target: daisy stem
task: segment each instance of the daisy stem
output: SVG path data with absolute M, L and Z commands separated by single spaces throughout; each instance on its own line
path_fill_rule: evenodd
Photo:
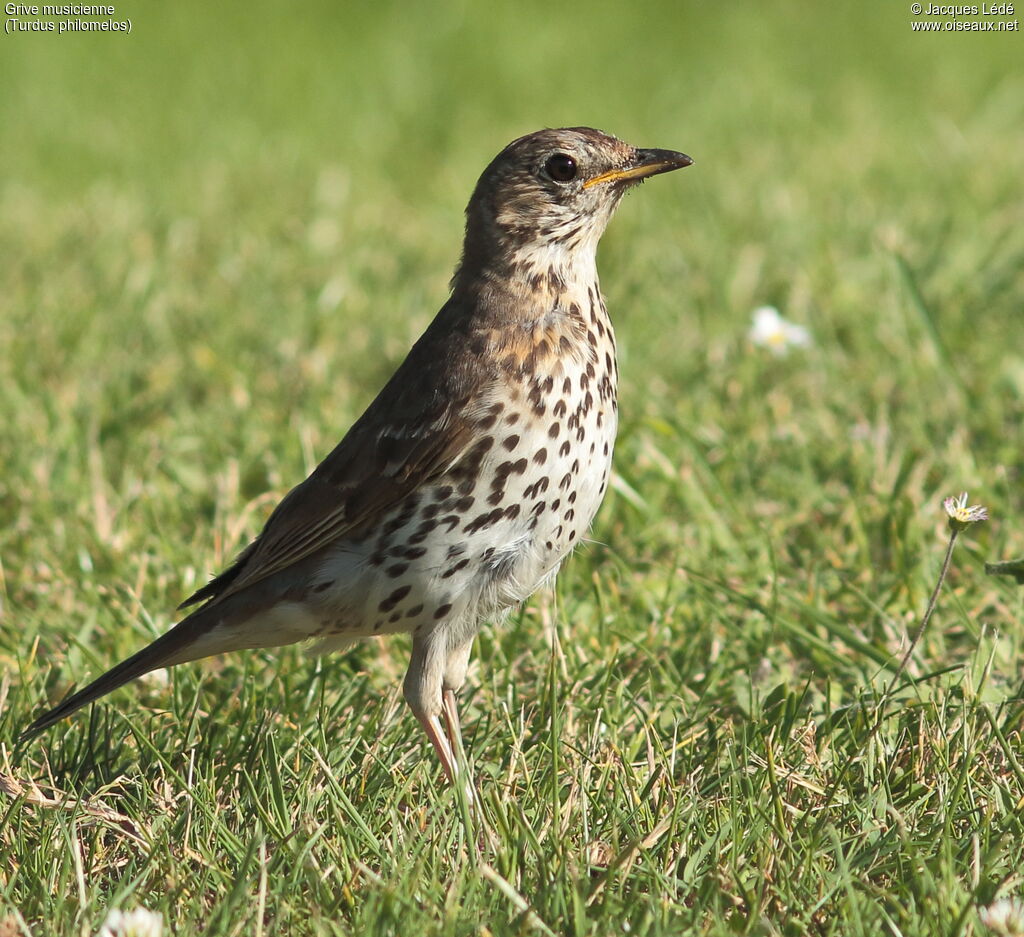
M 956 528 L 951 528 L 950 536 L 942 566 L 936 583 L 920 623 L 883 696 L 883 703 L 891 695 L 911 656 L 924 633 L 936 606 L 939 593 L 949 569 L 953 551 L 959 532 Z

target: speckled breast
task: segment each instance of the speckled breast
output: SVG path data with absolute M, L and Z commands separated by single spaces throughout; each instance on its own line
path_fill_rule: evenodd
M 497 393 L 479 409 L 476 440 L 438 481 L 404 500 L 375 538 L 365 563 L 373 581 L 365 583 L 364 632 L 383 633 L 421 629 L 442 621 L 459 620 L 467 630 L 524 600 L 549 576 L 587 531 L 608 487 L 617 421 L 615 348 L 613 334 L 596 290 L 588 312 L 575 302 L 540 320 L 519 347 L 510 342 Z

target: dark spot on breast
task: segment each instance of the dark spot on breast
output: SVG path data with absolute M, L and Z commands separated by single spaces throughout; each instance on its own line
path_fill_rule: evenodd
M 559 483 L 559 489 L 568 489 L 572 482 L 572 476 L 570 473 L 566 473 L 562 478 Z
M 501 503 L 505 495 L 505 488 L 500 488 L 491 492 L 487 499 L 487 503 L 493 505 L 497 505 Z
M 503 513 L 502 509 L 498 508 L 490 512 L 480 514 L 462 529 L 466 532 L 472 533 L 485 528 L 495 523 L 502 517 Z
M 507 437 L 502 444 L 504 448 L 511 452 L 516 448 L 520 440 L 520 436 L 515 434 L 514 434 Z
M 569 454 L 571 447 L 571 443 L 567 440 L 562 443 L 559 449 L 559 456 L 563 457 Z
M 389 612 L 403 599 L 411 592 L 411 585 L 404 585 L 395 590 L 384 600 L 379 604 L 379 611 L 385 613 Z
M 429 519 L 422 522 L 420 526 L 409 538 L 409 543 L 414 544 L 421 544 L 437 525 L 437 520 Z
M 573 491 L 568 495 L 567 502 L 570 504 L 574 504 L 577 499 L 577 492 Z
M 559 349 L 562 354 L 568 354 L 572 349 L 572 344 L 570 340 L 567 336 L 563 335 L 559 337 Z
M 398 531 L 407 523 L 410 518 L 404 515 L 404 511 L 388 521 L 381 529 L 383 536 L 388 537 Z
M 547 509 L 547 505 L 545 501 L 541 501 L 534 505 L 531 511 L 531 515 L 535 517 L 539 517 Z
M 435 620 L 440 620 L 447 616 L 452 611 L 452 605 L 449 603 L 445 603 L 438 607 L 433 616 Z
M 389 623 L 393 624 L 397 622 L 401 619 L 402 615 L 401 611 L 396 611 L 389 616 L 388 621 Z
M 564 518 L 565 522 L 569 522 L 573 520 L 575 516 L 575 511 L 571 508 L 566 511 Z
M 566 377 L 563 382 L 562 391 L 563 394 L 567 394 L 571 393 L 572 387 L 571 377 Z
M 521 509 L 520 505 L 516 503 L 508 506 L 504 511 L 504 515 L 510 519 L 515 519 L 520 513 Z
M 409 569 L 409 563 L 396 563 L 386 569 L 386 574 L 392 578 L 396 578 L 402 575 Z
M 447 526 L 449 532 L 455 529 L 461 521 L 461 517 L 456 514 L 452 514 L 440 519 L 439 524 Z
M 469 559 L 464 558 L 452 566 L 443 573 L 441 578 L 449 578 L 469 565 Z
M 514 461 L 507 461 L 498 466 L 495 471 L 498 478 L 504 479 L 513 474 L 523 474 L 527 467 L 527 460 L 525 457 Z
M 409 609 L 406 613 L 406 618 L 414 618 L 421 614 L 424 608 L 424 604 L 419 604 Z
M 534 462 L 539 465 L 544 464 L 547 458 L 547 452 L 546 448 L 541 448 L 534 454 L 533 459 Z
M 564 398 L 559 400 L 553 409 L 553 416 L 560 417 L 564 416 L 567 411 L 567 404 Z
M 459 499 L 454 503 L 453 508 L 456 512 L 464 513 L 471 508 L 475 500 L 472 496 L 467 496 Z
M 561 423 L 557 420 L 550 425 L 548 432 L 548 436 L 551 438 L 556 438 L 559 434 L 561 430 Z
M 322 593 L 331 587 L 333 583 L 332 581 L 325 581 L 323 582 L 317 583 L 312 586 L 312 593 L 317 594 Z
M 531 485 L 526 488 L 523 493 L 525 498 L 533 499 L 548 489 L 549 485 L 549 480 L 547 476 L 544 476 Z

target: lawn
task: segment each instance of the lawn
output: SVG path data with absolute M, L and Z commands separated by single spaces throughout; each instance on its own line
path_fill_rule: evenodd
M 1024 590 L 983 565 L 1024 555 L 1024 40 L 1020 32 L 912 32 L 910 3 L 737 3 L 439 4 L 125 3 L 132 33 L 0 35 L 0 788 L 0 934 L 90 937 L 113 907 L 161 913 L 165 935 L 962 935 L 986 935 L 992 903 L 1024 896 Z M 613 486 L 590 535 L 556 584 L 477 641 L 462 713 L 479 803 L 474 812 L 446 782 L 400 692 L 410 644 L 404 637 L 311 661 L 299 648 L 231 655 L 144 678 L 25 745 L 16 736 L 34 715 L 171 626 L 176 604 L 226 564 L 258 530 L 274 503 L 335 445 L 443 302 L 460 243 L 463 207 L 482 168 L 509 139 L 542 126 L 596 125 L 639 145 L 687 151 L 695 166 L 651 181 L 625 201 L 600 247 L 601 280 L 620 341 L 621 421 Z M 964 490 L 992 516 L 961 534 L 932 620 L 900 669 L 938 576 L 948 537 L 943 499 Z M 809 344 L 778 355 L 749 338 L 753 310 L 766 304 L 809 331 Z

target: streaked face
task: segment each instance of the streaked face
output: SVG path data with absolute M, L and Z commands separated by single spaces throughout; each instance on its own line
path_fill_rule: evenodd
M 671 151 L 639 149 L 605 133 L 587 127 L 539 131 L 513 141 L 491 163 L 481 177 L 468 212 L 485 211 L 501 239 L 523 246 L 527 241 L 542 242 L 568 250 L 586 245 L 595 246 L 625 191 L 648 176 L 689 165 L 689 157 Z

